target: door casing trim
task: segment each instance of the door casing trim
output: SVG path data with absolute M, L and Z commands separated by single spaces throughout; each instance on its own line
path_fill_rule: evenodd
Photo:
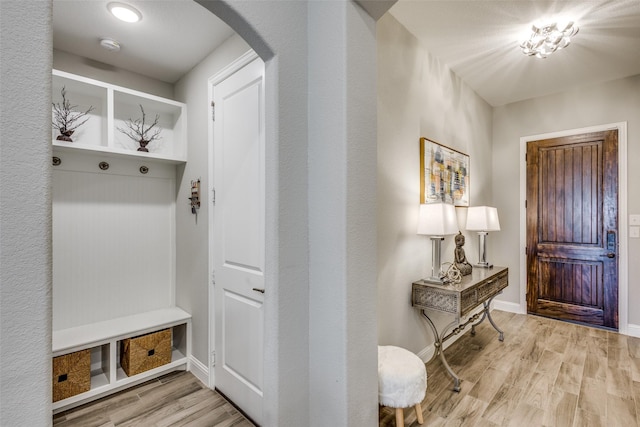
M 520 138 L 520 196 L 519 222 L 520 240 L 520 313 L 527 313 L 526 300 L 526 292 L 527 278 L 525 249 L 526 245 L 526 211 L 525 207 L 526 195 L 526 163 L 525 159 L 527 142 L 542 139 L 548 139 L 586 133 L 596 132 L 608 130 L 618 130 L 618 231 L 619 241 L 618 304 L 618 332 L 627 336 L 629 332 L 628 317 L 628 236 L 627 232 L 628 224 L 627 202 L 628 198 L 627 187 L 627 121 L 582 128 L 565 130 L 542 134 L 524 136 Z

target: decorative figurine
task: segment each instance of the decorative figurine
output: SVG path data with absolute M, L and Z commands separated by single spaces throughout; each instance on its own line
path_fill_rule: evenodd
M 456 247 L 454 251 L 454 262 L 455 266 L 459 269 L 462 275 L 468 275 L 472 273 L 472 268 L 471 264 L 467 261 L 465 253 L 463 246 L 465 243 L 465 237 L 460 231 L 455 237 L 455 241 Z

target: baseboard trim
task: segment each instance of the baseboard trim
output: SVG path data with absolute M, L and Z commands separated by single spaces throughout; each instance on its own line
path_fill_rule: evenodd
M 628 324 L 627 327 L 626 335 L 634 337 L 640 338 L 640 325 Z
M 204 384 L 209 386 L 209 371 L 207 367 L 192 355 L 189 355 L 189 369 L 194 376 Z
M 523 311 L 523 309 L 519 303 L 514 303 L 505 301 L 497 300 L 492 301 L 492 308 L 512 313 L 522 314 L 526 314 L 526 311 Z
M 420 359 L 425 363 L 429 362 L 433 357 L 435 352 L 435 346 L 432 344 L 422 350 L 417 354 Z M 461 337 L 466 333 L 472 329 L 470 328 L 461 333 L 453 336 L 452 338 L 445 342 L 443 346 L 445 350 L 457 341 Z
M 418 357 L 425 363 L 429 362 L 432 358 L 434 354 L 435 350 L 435 348 L 433 344 L 431 344 L 419 352 L 417 354 Z

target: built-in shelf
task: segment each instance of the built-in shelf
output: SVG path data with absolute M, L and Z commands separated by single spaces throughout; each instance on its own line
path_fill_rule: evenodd
M 187 157 L 186 104 L 58 70 L 52 70 L 52 103 L 61 105 L 63 87 L 66 99 L 77 113 L 87 112 L 86 121 L 71 136 L 72 142 L 58 140 L 59 130 L 52 127 L 53 165 L 53 237 L 54 305 L 52 350 L 55 357 L 90 348 L 91 362 L 90 390 L 53 403 L 54 414 L 175 370 L 189 369 L 191 314 L 173 306 L 175 288 L 175 245 L 176 165 L 185 164 Z M 120 350 L 123 340 L 171 328 L 172 359 L 162 366 L 128 377 L 120 365 Z M 147 144 L 148 152 L 138 151 L 139 144 L 118 129 L 125 129 L 128 122 L 142 119 L 141 105 L 148 125 L 158 119 L 157 126 L 161 129 L 160 138 Z
M 150 153 L 139 154 L 130 150 L 119 149 L 115 148 L 105 148 L 100 146 L 71 143 L 67 143 L 59 141 L 53 141 L 53 155 L 64 158 L 65 153 L 79 153 L 94 154 L 106 158 L 118 158 L 135 159 L 142 162 L 151 163 L 157 162 L 177 165 L 187 163 L 182 159 L 178 159 L 171 156 L 166 156 L 162 154 Z
M 53 403 L 53 413 L 60 412 L 172 371 L 180 369 L 188 369 L 188 356 L 190 352 L 191 315 L 178 307 L 172 307 L 61 330 L 53 331 L 53 343 L 52 348 L 54 357 L 89 348 L 91 352 L 91 390 Z M 119 359 L 121 340 L 165 329 L 172 329 L 172 357 L 168 364 L 128 377 L 121 367 Z
M 63 153 L 67 150 L 85 150 L 89 152 L 112 154 L 118 156 L 129 156 L 162 162 L 177 163 L 185 163 L 187 158 L 186 105 L 183 103 L 58 70 L 52 70 L 52 101 L 57 104 L 62 103 L 62 88 L 66 90 L 66 98 L 77 112 L 85 112 L 93 108 L 87 116 L 88 120 L 71 135 L 73 142 L 61 141 L 56 139 L 59 134 L 58 130 L 52 128 L 52 135 L 54 154 Z M 160 139 L 153 141 L 147 146 L 148 152 L 137 151 L 140 145 L 119 130 L 126 128 L 126 123 L 130 120 L 134 121 L 142 118 L 140 106 L 144 108 L 147 126 L 158 116 L 158 125 L 161 130 Z

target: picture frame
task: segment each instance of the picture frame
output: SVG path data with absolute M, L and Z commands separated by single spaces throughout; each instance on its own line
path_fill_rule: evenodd
M 469 206 L 469 194 L 470 176 L 469 172 L 470 162 L 469 155 L 423 137 L 420 140 L 420 204 L 440 202 L 450 203 L 456 206 Z

